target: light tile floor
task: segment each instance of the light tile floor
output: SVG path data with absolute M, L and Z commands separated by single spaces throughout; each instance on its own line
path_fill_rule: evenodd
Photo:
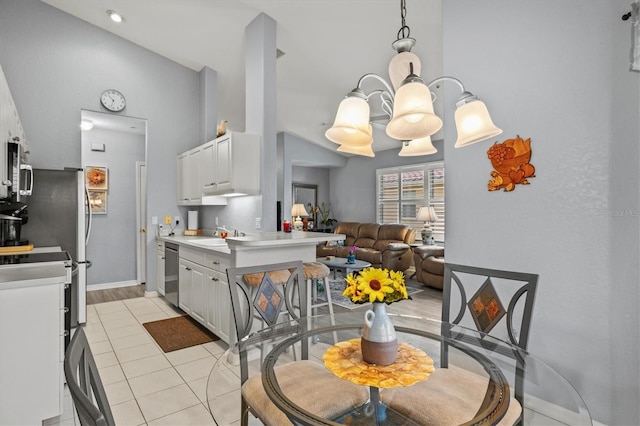
M 216 425 L 208 409 L 206 399 L 206 383 L 213 365 L 228 347 L 224 342 L 218 341 L 166 353 L 153 340 L 142 325 L 146 322 L 178 316 L 184 313 L 175 309 L 162 298 L 154 297 L 142 297 L 87 306 L 87 322 L 85 330 L 117 425 Z M 70 396 L 65 388 L 64 413 L 58 418 L 50 419 L 46 425 L 79 425 Z

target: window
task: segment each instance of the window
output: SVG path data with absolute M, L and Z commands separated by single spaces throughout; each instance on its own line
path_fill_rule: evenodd
M 383 169 L 378 169 L 376 173 L 377 185 L 377 223 L 402 223 L 418 231 L 424 226 L 423 222 L 416 221 L 417 212 L 421 207 L 429 205 L 435 208 L 439 220 L 431 224 L 434 238 L 437 242 L 444 242 L 445 224 L 445 209 L 444 196 L 445 186 L 443 162 L 433 162 L 414 165 Z

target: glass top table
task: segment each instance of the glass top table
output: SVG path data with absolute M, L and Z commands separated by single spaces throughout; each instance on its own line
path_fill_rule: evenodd
M 359 385 L 368 388 L 369 400 L 337 416 L 325 419 L 311 408 L 296 405 L 298 389 L 279 385 L 279 366 L 306 358 L 324 365 L 323 357 L 331 347 L 335 348 L 333 333 L 337 333 L 339 346 L 360 338 L 364 323 L 362 311 L 352 311 L 333 315 L 324 315 L 285 322 L 257 331 L 229 349 L 214 365 L 208 379 L 206 392 L 209 409 L 217 424 L 232 424 L 241 418 L 241 386 L 239 360 L 240 356 L 248 356 L 250 375 L 261 374 L 264 391 L 275 405 L 295 424 L 322 425 L 348 424 L 355 425 L 413 425 L 426 424 L 443 415 L 438 406 L 460 403 L 457 399 L 462 395 L 463 410 L 454 410 L 457 416 L 454 424 L 498 424 L 503 416 L 510 416 L 516 407 L 526 425 L 592 425 L 590 414 L 582 398 L 568 381 L 548 364 L 518 347 L 468 328 L 419 317 L 396 315 L 390 315 L 398 337 L 398 342 L 427 355 L 433 364 L 433 375 L 425 379 L 408 381 L 406 385 L 395 383 L 389 387 L 357 379 Z M 465 396 L 464 390 L 455 390 L 460 384 L 456 379 L 461 374 L 477 377 L 482 391 L 477 399 Z M 439 391 L 435 399 L 432 388 L 442 385 L 442 372 L 452 373 L 444 376 L 452 383 L 445 383 L 446 395 Z M 318 386 L 313 392 L 332 392 Z M 250 424 L 262 424 L 250 415 Z M 300 377 L 301 384 L 306 380 Z

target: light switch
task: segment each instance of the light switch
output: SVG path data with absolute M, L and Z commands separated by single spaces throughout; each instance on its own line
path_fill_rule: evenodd
M 158 218 L 157 216 L 153 216 L 152 219 L 152 225 L 157 225 L 158 223 Z

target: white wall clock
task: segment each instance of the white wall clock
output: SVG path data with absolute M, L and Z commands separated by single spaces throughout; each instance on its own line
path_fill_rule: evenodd
M 108 89 L 103 92 L 100 98 L 101 103 L 107 110 L 115 112 L 119 112 L 123 110 L 126 106 L 126 101 L 124 95 L 120 92 L 114 89 Z

